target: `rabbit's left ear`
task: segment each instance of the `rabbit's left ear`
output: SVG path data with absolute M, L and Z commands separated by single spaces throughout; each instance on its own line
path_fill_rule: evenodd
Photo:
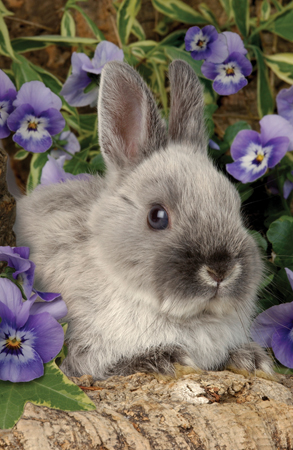
M 132 67 L 125 63 L 116 61 L 113 61 L 106 64 L 102 71 L 98 104 L 99 139 L 102 152 L 108 165 L 114 164 L 117 167 L 123 168 L 131 166 L 139 162 L 153 152 L 166 145 L 167 138 L 166 125 L 161 117 L 155 101 L 149 89 L 141 77 Z
M 204 99 L 202 86 L 197 76 L 191 66 L 183 60 L 175 60 L 170 64 L 169 71 L 169 76 L 171 92 L 171 102 L 169 122 L 169 141 L 190 144 L 200 147 L 205 151 L 207 147 L 207 139 L 204 116 Z

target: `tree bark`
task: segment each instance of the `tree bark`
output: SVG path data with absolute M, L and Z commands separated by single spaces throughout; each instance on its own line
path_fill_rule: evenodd
M 79 379 L 74 379 L 78 384 L 91 389 L 86 391 L 97 406 L 97 410 L 92 412 L 65 412 L 27 404 L 23 416 L 13 429 L 0 432 L 0 449 L 18 450 L 81 449 L 117 450 L 124 449 L 149 450 L 153 449 L 168 450 L 181 449 L 204 450 L 293 449 L 293 377 L 278 375 L 277 382 L 263 379 L 253 376 L 248 377 L 227 371 L 221 372 L 207 372 L 183 375 L 176 379 L 161 379 L 151 374 L 135 374 L 128 377 L 114 377 L 102 382 L 95 382 L 93 386 L 91 377 L 85 375 Z

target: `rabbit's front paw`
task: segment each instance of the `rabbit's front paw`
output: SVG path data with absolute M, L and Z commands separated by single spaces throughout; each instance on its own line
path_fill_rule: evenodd
M 175 346 L 161 346 L 159 347 L 153 348 L 129 358 L 123 357 L 107 371 L 107 376 L 116 375 L 121 375 L 126 376 L 137 372 L 152 373 L 152 372 L 165 375 L 169 375 L 176 378 L 176 367 L 174 366 L 175 362 L 181 366 L 194 366 L 193 362 L 186 352 L 182 348 Z
M 249 372 L 261 371 L 268 374 L 273 374 L 273 364 L 271 358 L 267 354 L 264 349 L 254 342 L 251 342 L 246 344 L 242 347 L 232 351 L 229 356 L 229 359 L 227 365 L 228 368 L 239 370 L 245 370 Z

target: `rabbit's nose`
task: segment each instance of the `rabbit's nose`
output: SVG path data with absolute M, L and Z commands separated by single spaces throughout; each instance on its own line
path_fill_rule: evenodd
M 207 272 L 210 277 L 215 281 L 218 283 L 222 282 L 224 279 L 225 278 L 223 274 L 221 274 L 221 275 L 214 270 L 209 268 L 207 268 Z

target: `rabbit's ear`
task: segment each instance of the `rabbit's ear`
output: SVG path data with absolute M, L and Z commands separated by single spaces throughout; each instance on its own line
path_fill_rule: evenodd
M 194 71 L 189 64 L 182 60 L 174 60 L 169 67 L 169 76 L 171 92 L 171 102 L 169 124 L 169 140 L 172 142 L 179 142 L 191 144 L 199 146 L 206 150 L 207 144 L 207 139 L 205 127 L 204 112 L 204 103 L 203 90 L 198 78 Z
M 130 66 L 125 63 L 116 61 L 107 63 L 102 71 L 98 104 L 99 137 L 101 149 L 107 163 L 114 163 L 115 166 L 124 167 L 137 163 L 149 154 L 166 145 L 167 137 L 166 127 L 164 122 L 161 117 L 153 96 L 143 80 L 137 72 Z

